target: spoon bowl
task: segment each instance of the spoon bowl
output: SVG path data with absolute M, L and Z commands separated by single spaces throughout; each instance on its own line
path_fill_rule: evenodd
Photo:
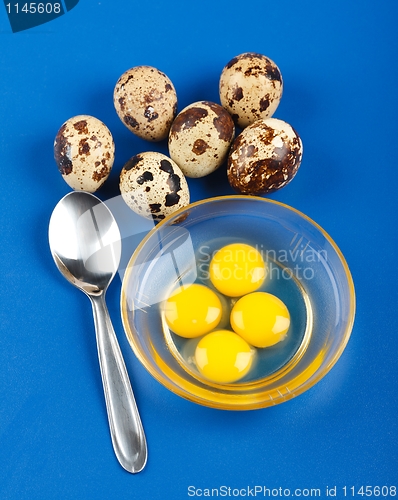
M 107 207 L 97 197 L 85 192 L 72 192 L 65 196 L 58 204 L 51 217 L 49 229 L 49 238 L 51 251 L 57 266 L 65 278 L 88 295 L 104 291 L 112 280 L 117 270 L 121 253 L 121 241 L 119 229 L 113 216 Z
M 114 332 L 105 301 L 105 293 L 118 268 L 121 254 L 121 239 L 118 226 L 109 208 L 91 193 L 75 191 L 68 194 L 59 201 L 52 214 L 49 225 L 49 239 L 50 249 L 56 265 L 63 276 L 71 283 L 86 294 L 91 300 L 94 318 L 100 366 L 112 441 L 115 453 L 121 465 L 128 471 L 134 473 L 139 472 L 146 465 L 147 451 L 145 435 L 121 352 Z

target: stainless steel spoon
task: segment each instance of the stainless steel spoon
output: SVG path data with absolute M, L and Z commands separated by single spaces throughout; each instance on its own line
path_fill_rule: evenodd
M 115 220 L 107 206 L 90 193 L 76 191 L 68 194 L 58 202 L 52 214 L 49 225 L 49 242 L 52 255 L 60 272 L 67 280 L 85 293 L 92 302 L 100 366 L 112 441 L 115 453 L 121 465 L 129 472 L 136 473 L 142 470 L 147 461 L 147 446 L 144 432 L 126 369 L 105 302 L 105 293 L 118 268 L 121 254 L 121 239 L 119 229 Z

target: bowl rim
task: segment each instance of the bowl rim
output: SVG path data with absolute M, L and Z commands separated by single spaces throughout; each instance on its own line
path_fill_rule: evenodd
M 211 197 L 191 203 L 167 216 L 148 232 L 137 246 L 129 260 L 122 281 L 120 300 L 121 317 L 124 331 L 128 341 L 135 355 L 148 372 L 160 383 L 172 392 L 185 399 L 198 404 L 218 409 L 231 410 L 247 410 L 258 409 L 276 405 L 298 396 L 308 390 L 321 380 L 334 366 L 343 352 L 350 338 L 355 318 L 356 304 L 355 288 L 349 267 L 343 254 L 329 234 L 317 223 L 307 215 L 293 207 L 281 202 L 267 198 L 247 195 L 225 195 L 223 196 Z M 125 292 L 130 274 L 136 260 L 142 248 L 155 232 L 164 225 L 168 224 L 170 220 L 195 207 L 205 204 L 227 200 L 235 201 L 244 200 L 256 201 L 280 206 L 298 215 L 312 225 L 323 235 L 334 250 L 342 264 L 347 281 L 349 293 L 349 313 L 342 340 L 329 362 L 319 370 L 315 369 L 316 376 L 311 375 L 292 392 L 288 390 L 284 395 L 277 389 L 277 397 L 243 404 L 235 404 L 231 402 L 212 401 L 202 398 L 175 385 L 164 375 L 155 370 L 142 353 L 136 340 L 134 331 L 130 326 L 125 305 L 127 301 Z

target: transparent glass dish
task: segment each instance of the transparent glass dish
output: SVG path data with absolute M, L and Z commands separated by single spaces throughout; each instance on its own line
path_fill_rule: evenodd
M 318 225 L 302 213 L 288 206 L 268 199 L 245 196 L 224 196 L 200 201 L 180 210 L 160 223 L 145 237 L 132 256 L 126 270 L 122 285 L 121 302 L 122 321 L 128 339 L 135 354 L 148 371 L 169 390 L 193 402 L 220 409 L 245 410 L 265 407 L 281 403 L 302 393 L 319 381 L 334 365 L 344 350 L 351 333 L 355 312 L 355 293 L 351 275 L 343 255 L 328 234 Z M 212 254 L 224 245 L 234 242 L 247 243 L 259 249 L 268 265 L 268 276 L 261 290 L 275 294 L 285 302 L 291 314 L 291 326 L 286 340 L 271 348 L 256 349 L 256 363 L 246 377 L 232 384 L 219 384 L 204 379 L 197 370 L 192 359 L 197 340 L 182 339 L 170 332 L 162 315 L 161 304 L 177 285 L 199 282 L 211 286 L 208 277 L 208 267 Z M 226 318 L 232 300 L 225 298 Z

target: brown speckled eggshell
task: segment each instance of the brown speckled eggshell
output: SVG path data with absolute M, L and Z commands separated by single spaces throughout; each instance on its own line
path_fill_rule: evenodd
M 136 66 L 127 71 L 119 78 L 114 90 L 114 106 L 119 117 L 126 127 L 137 136 L 150 141 L 160 141 L 167 137 L 173 120 L 177 112 L 177 97 L 175 89 L 170 79 L 162 71 L 150 66 Z
M 113 166 L 115 149 L 112 135 L 104 123 L 96 118 L 88 115 L 78 115 L 66 121 L 59 130 L 56 136 L 54 144 L 54 157 L 59 170 L 64 180 L 72 189 L 93 192 L 99 189 L 108 177 Z
M 290 182 L 296 174 L 301 162 L 303 149 L 301 140 L 296 131 L 287 123 L 278 119 L 270 118 L 265 120 L 260 120 L 249 126 L 235 139 L 228 160 L 228 179 L 232 187 L 240 194 L 257 195 L 267 194 L 282 188 Z
M 234 122 L 228 112 L 221 105 L 207 101 L 199 101 L 184 108 L 178 115 L 171 126 L 168 143 L 170 156 L 179 166 L 186 176 L 196 178 L 205 176 L 213 172 L 223 164 L 227 157 L 235 132 Z
M 249 52 L 233 58 L 224 68 L 221 75 L 219 84 L 220 100 L 222 105 L 232 116 L 235 122 L 239 127 L 244 128 L 257 120 L 271 117 L 277 108 L 281 99 L 283 90 L 283 83 L 281 73 L 277 65 L 269 58 L 260 54 Z
M 134 155 L 124 166 L 120 175 L 120 191 L 125 202 L 132 210 L 142 216 L 159 221 L 163 219 L 168 215 L 189 204 L 190 198 L 187 182 L 179 167 L 169 157 L 157 152 L 146 152 Z

